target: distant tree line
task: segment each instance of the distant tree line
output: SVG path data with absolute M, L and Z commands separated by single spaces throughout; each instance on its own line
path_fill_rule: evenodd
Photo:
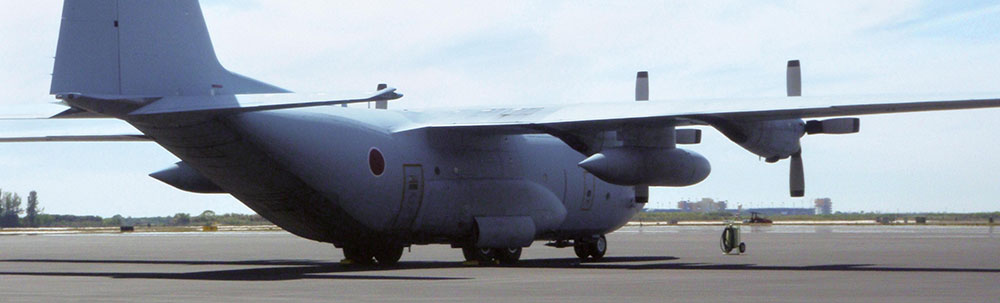
M 236 214 L 232 213 L 219 215 L 209 209 L 194 217 L 187 213 L 178 213 L 172 216 L 152 217 L 124 217 L 120 215 L 115 215 L 109 218 L 103 218 L 99 216 L 79 215 L 65 215 L 45 214 L 39 206 L 38 194 L 34 191 L 30 192 L 25 201 L 16 193 L 0 191 L 0 228 L 9 227 L 95 227 L 136 226 L 177 226 L 206 225 L 270 225 L 271 223 L 257 214 Z M 22 208 L 22 201 L 26 204 Z
M 31 191 L 27 197 L 26 208 L 22 207 L 22 197 L 16 193 L 8 192 L 4 192 L 0 189 L 0 227 L 14 227 L 27 226 L 29 227 L 38 226 L 38 216 L 42 211 L 38 206 L 38 197 L 36 191 Z M 24 218 L 19 217 L 22 214 L 27 214 Z

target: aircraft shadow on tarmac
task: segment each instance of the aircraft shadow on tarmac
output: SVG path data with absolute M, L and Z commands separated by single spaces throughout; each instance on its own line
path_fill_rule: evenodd
M 157 260 L 83 260 L 61 259 L 0 259 L 0 263 L 60 263 L 83 264 L 119 264 L 126 265 L 259 266 L 263 267 L 187 272 L 100 272 L 0 272 L 0 276 L 55 276 L 78 277 L 103 277 L 123 279 L 160 279 L 234 281 L 277 281 L 307 279 L 391 280 L 433 281 L 473 279 L 466 277 L 449 277 L 349 274 L 344 273 L 395 273 L 403 270 L 428 269 L 467 268 L 462 263 L 454 262 L 423 261 L 401 262 L 395 266 L 382 268 L 307 260 L 205 261 Z M 887 267 L 870 264 L 839 264 L 796 266 L 778 266 L 747 264 L 674 263 L 678 258 L 670 256 L 605 257 L 596 262 L 581 262 L 575 258 L 539 259 L 526 259 L 515 265 L 503 267 L 514 268 L 611 269 L 646 270 L 717 270 L 788 271 L 837 271 L 860 272 L 945 272 L 968 273 L 1000 273 L 1000 269 L 908 267 Z

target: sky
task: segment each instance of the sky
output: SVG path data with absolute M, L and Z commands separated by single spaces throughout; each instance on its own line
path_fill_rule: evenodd
M 990 1 L 494 1 L 471 4 L 465 1 L 201 1 L 219 61 L 232 71 L 299 92 L 325 92 L 352 96 L 385 81 L 406 95 L 389 108 L 544 105 L 589 102 L 633 102 L 635 71 L 649 70 L 652 102 L 697 102 L 702 98 L 783 97 L 786 60 L 802 59 L 803 94 L 813 96 L 905 95 L 924 94 L 939 96 L 1000 92 L 1000 6 Z M 806 198 L 788 198 L 788 161 L 769 165 L 707 127 L 701 144 L 685 146 L 711 160 L 713 171 L 706 181 L 686 188 L 652 188 L 649 208 L 673 208 L 679 200 L 708 197 L 747 207 L 811 207 L 813 198 L 831 197 L 835 211 L 926 212 L 997 211 L 1000 207 L 1000 147 L 995 143 L 1000 132 L 1000 109 L 864 116 L 860 134 L 802 138 L 806 175 Z M 251 213 L 247 207 L 228 195 L 203 195 L 180 191 L 146 176 L 179 160 L 153 143 L 35 143 L 0 145 L 0 189 L 25 195 L 35 189 L 46 213 L 142 216 L 155 216 L 204 211 Z M 48 92 L 62 3 L 54 0 L 0 1 L 0 116 L 60 110 Z M 128 126 L 112 120 L 88 121 L 21 120 L 0 122 L 0 135 L 44 135 L 71 129 L 128 130 Z

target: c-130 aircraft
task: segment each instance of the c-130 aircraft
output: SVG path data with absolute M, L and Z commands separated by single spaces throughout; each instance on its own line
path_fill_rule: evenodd
M 905 112 L 1000 107 L 1000 99 L 917 100 L 835 99 L 801 97 L 799 61 L 788 62 L 787 93 L 798 100 L 771 106 L 737 103 L 713 107 L 648 101 L 648 75 L 642 71 L 637 76 L 635 103 L 584 104 L 511 108 L 404 111 L 388 110 L 387 102 L 403 96 L 382 84 L 373 95 L 339 100 L 313 95 L 301 95 L 228 71 L 217 61 L 198 0 L 65 0 L 50 93 L 70 108 L 50 118 L 117 118 L 134 126 L 141 134 L 93 135 L 0 138 L 0 142 L 78 141 L 154 141 L 183 161 L 150 176 L 182 190 L 199 193 L 224 193 L 232 195 L 271 222 L 296 235 L 342 248 L 346 258 L 358 264 L 392 265 L 399 261 L 405 247 L 417 244 L 449 244 L 462 250 L 467 261 L 517 263 L 523 248 L 542 239 L 557 247 L 572 247 L 580 259 L 601 259 L 608 250 L 605 235 L 621 227 L 647 203 L 649 186 L 691 186 L 707 178 L 711 170 L 707 158 L 676 145 L 700 143 L 701 131 L 688 126 L 711 126 L 748 151 L 772 162 L 790 159 L 790 195 L 798 197 L 805 195 L 800 140 L 805 134 L 843 134 L 859 132 L 859 119 L 845 116 Z M 376 109 L 345 107 L 360 102 L 375 102 Z

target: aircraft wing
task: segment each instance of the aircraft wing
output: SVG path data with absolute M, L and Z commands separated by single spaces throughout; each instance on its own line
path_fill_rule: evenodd
M 498 108 L 432 112 L 428 112 L 430 118 L 412 128 L 458 129 L 474 129 L 512 133 L 547 133 L 551 127 L 562 130 L 575 129 L 614 129 L 623 125 L 653 125 L 672 124 L 677 126 L 696 125 L 708 125 L 719 119 L 734 121 L 752 121 L 843 116 L 1000 107 L 1000 94 L 995 94 L 990 97 L 980 95 L 962 96 L 947 98 L 919 97 L 900 97 L 896 98 L 878 97 L 794 97 L 690 101 L 646 101 L 642 102 L 626 101 L 617 103 L 585 104 L 545 107 Z

